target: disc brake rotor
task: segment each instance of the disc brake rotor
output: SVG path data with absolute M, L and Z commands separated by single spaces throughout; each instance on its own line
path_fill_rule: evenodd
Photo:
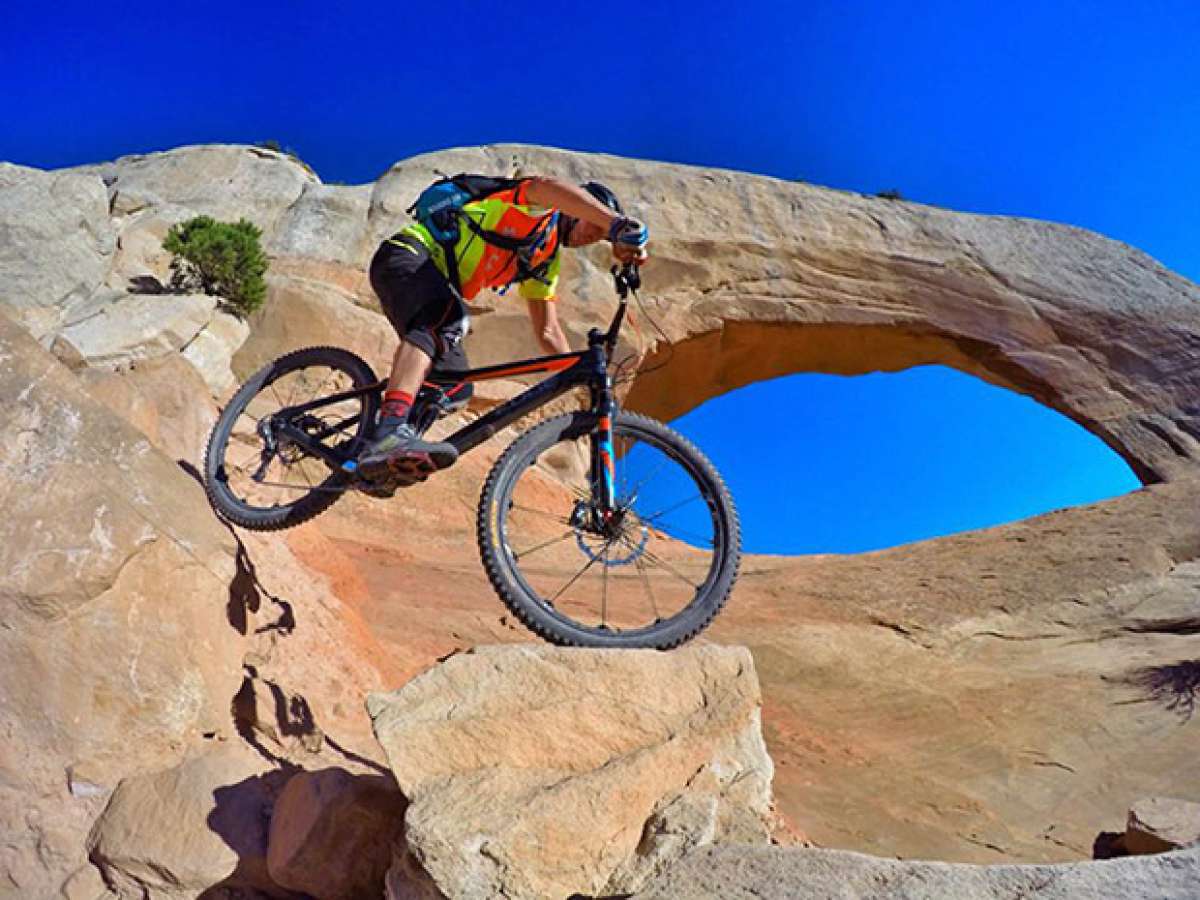
M 649 535 L 648 529 L 642 525 L 633 525 L 620 509 L 614 517 L 617 521 L 616 526 L 608 527 L 598 524 L 600 518 L 587 501 L 578 501 L 570 519 L 578 548 L 592 562 L 600 562 L 609 567 L 624 566 L 635 562 L 644 554 Z

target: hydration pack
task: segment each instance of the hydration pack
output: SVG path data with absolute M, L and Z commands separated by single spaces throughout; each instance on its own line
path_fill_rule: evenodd
M 492 245 L 512 253 L 517 256 L 517 281 L 529 278 L 544 280 L 546 264 L 530 268 L 529 259 L 557 225 L 558 215 L 556 211 L 546 226 L 523 238 L 502 235 L 482 228 L 469 216 L 462 212 L 466 204 L 515 187 L 520 182 L 510 179 L 461 173 L 453 176 L 444 177 L 425 188 L 407 210 L 432 236 L 445 252 L 451 282 L 456 290 L 460 290 L 454 249 L 460 237 L 463 222 L 481 239 Z

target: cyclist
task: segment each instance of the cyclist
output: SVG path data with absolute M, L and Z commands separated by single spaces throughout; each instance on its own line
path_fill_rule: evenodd
M 643 223 L 625 215 L 613 191 L 594 181 L 578 187 L 552 178 L 491 179 L 472 176 L 481 196 L 461 206 L 457 243 L 441 245 L 425 225 L 413 223 L 381 243 L 371 262 L 368 276 L 384 311 L 401 340 L 394 357 L 375 436 L 358 457 L 358 472 L 372 479 L 392 469 L 417 475 L 452 465 L 458 454 L 452 443 L 424 441 L 407 421 L 414 397 L 435 362 L 448 371 L 469 368 L 462 344 L 470 323 L 465 302 L 485 288 L 506 288 L 515 282 L 527 305 L 536 339 L 547 353 L 571 352 L 558 320 L 555 303 L 562 247 L 582 247 L 607 238 L 618 262 L 644 262 L 649 232 Z M 455 399 L 465 402 L 469 384 Z

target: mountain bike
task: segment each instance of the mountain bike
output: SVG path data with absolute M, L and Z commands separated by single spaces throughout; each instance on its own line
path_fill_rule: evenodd
M 618 408 L 610 365 L 631 292 L 636 298 L 641 279 L 635 265 L 612 269 L 619 305 L 606 331 L 591 329 L 586 350 L 461 371 L 432 371 L 414 401 L 410 419 L 421 433 L 456 406 L 464 384 L 517 375 L 546 374 L 550 376 L 444 437 L 463 455 L 517 420 L 573 389 L 587 388 L 587 408 L 551 417 L 526 430 L 501 454 L 486 477 L 477 509 L 476 534 L 486 575 L 504 603 L 532 632 L 560 645 L 619 648 L 679 646 L 705 628 L 726 603 L 738 573 L 741 531 L 734 503 L 717 470 L 691 442 L 661 422 Z M 215 510 L 228 521 L 249 529 L 274 531 L 302 523 L 325 511 L 348 490 L 387 495 L 398 485 L 369 481 L 356 471 L 356 457 L 373 433 L 385 384 L 359 356 L 333 346 L 296 350 L 265 366 L 243 385 L 222 412 L 209 438 L 204 467 L 205 490 Z

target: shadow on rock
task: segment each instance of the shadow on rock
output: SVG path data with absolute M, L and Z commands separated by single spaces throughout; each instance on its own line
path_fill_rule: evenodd
M 283 749 L 297 744 L 309 754 L 316 754 L 326 747 L 350 762 L 391 777 L 390 771 L 376 762 L 344 747 L 326 733 L 318 726 L 309 702 L 303 695 L 286 691 L 273 681 L 261 677 L 254 666 L 246 664 L 243 682 L 232 703 L 232 710 L 235 727 L 241 737 L 265 759 L 283 768 L 298 768 L 294 763 L 267 744 Z
M 229 587 L 229 600 L 227 606 L 227 615 L 230 625 L 243 635 L 247 635 L 250 615 L 259 613 L 265 597 L 280 610 L 276 620 L 255 629 L 256 635 L 274 631 L 286 635 L 294 630 L 296 622 L 292 604 L 267 590 L 259 578 L 255 566 L 240 537 L 229 522 L 214 512 L 215 517 L 229 532 L 236 544 L 235 562 L 236 574 Z M 203 478 L 197 467 L 185 460 L 177 460 L 179 466 L 203 487 Z
M 206 821 L 207 826 L 237 857 L 236 869 L 229 876 L 200 894 L 201 900 L 215 900 L 229 896 L 230 888 L 257 889 L 279 894 L 268 872 L 267 859 L 270 825 L 274 804 L 295 772 L 278 770 L 245 779 L 235 784 L 213 790 L 214 806 Z
M 1183 660 L 1170 664 L 1143 667 L 1134 671 L 1125 678 L 1125 682 L 1141 692 L 1143 701 L 1155 702 L 1179 716 L 1182 722 L 1187 722 L 1194 714 L 1200 686 L 1200 660 Z

